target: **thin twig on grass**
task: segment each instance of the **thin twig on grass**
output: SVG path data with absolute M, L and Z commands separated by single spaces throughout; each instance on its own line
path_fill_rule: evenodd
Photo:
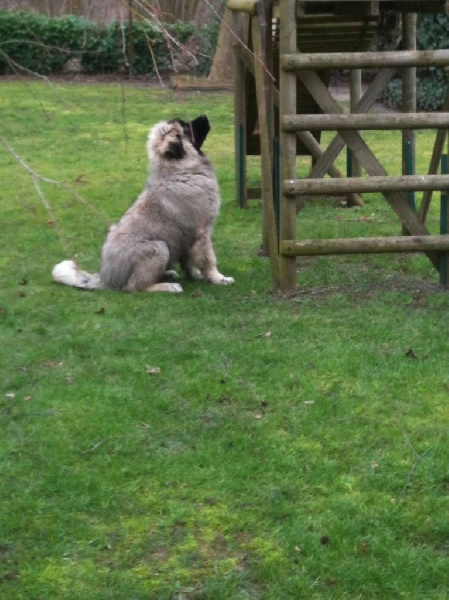
M 40 182 L 58 186 L 67 191 L 81 203 L 92 211 L 109 227 L 112 223 L 103 213 L 84 199 L 73 187 L 66 183 L 45 177 L 37 173 L 30 167 L 0 133 L 0 141 L 8 151 L 28 174 L 31 177 L 33 184 L 42 203 L 49 215 L 51 223 L 55 226 L 58 236 L 65 251 L 69 250 L 64 236 L 60 229 L 53 210 L 50 204 L 47 200 L 40 186 Z

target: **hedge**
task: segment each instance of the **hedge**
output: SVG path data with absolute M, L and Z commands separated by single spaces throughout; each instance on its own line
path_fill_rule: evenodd
M 57 74 L 64 71 L 69 60 L 75 57 L 79 59 L 82 72 L 89 74 L 102 73 L 121 73 L 128 68 L 127 61 L 130 57 L 124 55 L 123 46 L 128 49 L 129 23 L 113 21 L 107 26 L 99 25 L 82 17 L 68 16 L 61 18 L 50 18 L 27 11 L 0 10 L 0 75 L 16 72 L 15 65 L 43 74 Z M 193 23 L 178 23 L 174 25 L 167 25 L 165 31 L 151 24 L 133 21 L 133 33 L 134 50 L 132 68 L 134 74 L 154 76 L 157 70 L 162 73 L 174 70 L 174 64 L 190 63 L 190 74 L 203 75 L 208 73 L 215 47 L 218 31 L 218 21 L 209 26 L 198 27 Z M 436 110 L 442 106 L 448 83 L 446 72 L 441 69 L 432 68 L 418 70 L 417 100 L 418 110 Z M 436 49 L 449 48 L 449 17 L 443 14 L 420 14 L 418 18 L 417 49 Z M 391 81 L 384 97 L 385 102 L 391 106 L 400 108 L 402 95 L 401 82 L 398 78 Z M 182 51 L 178 44 L 192 48 L 191 53 Z M 380 36 L 378 46 L 385 47 L 384 41 Z M 387 30 L 388 37 L 393 32 Z M 192 61 L 192 53 L 197 60 Z
M 417 69 L 417 110 L 428 111 L 441 109 L 448 86 L 448 77 L 444 69 L 432 67 L 427 69 Z M 429 14 L 418 14 L 417 33 L 417 50 L 424 50 L 445 49 L 449 48 L 449 16 L 442 14 Z M 389 84 L 384 97 L 385 103 L 395 108 L 401 108 L 402 98 L 401 79 L 395 78 Z
M 0 10 L 0 74 L 8 74 L 16 71 L 15 65 L 42 74 L 57 74 L 63 72 L 70 59 L 79 58 L 82 72 L 90 74 L 97 73 L 119 73 L 128 67 L 129 56 L 124 56 L 123 47 L 128 51 L 129 23 L 113 21 L 107 26 L 99 25 L 82 17 L 70 16 L 59 18 L 51 18 L 26 11 Z M 164 31 L 150 24 L 134 21 L 132 34 L 134 47 L 132 68 L 135 75 L 156 75 L 156 69 L 161 72 L 174 71 L 174 63 L 191 63 L 191 74 L 206 74 L 209 70 L 215 46 L 218 29 L 217 25 L 199 27 L 192 23 L 179 23 L 172 25 L 167 25 Z M 185 47 L 192 48 L 191 52 L 185 51 Z M 192 54 L 196 60 L 192 60 Z

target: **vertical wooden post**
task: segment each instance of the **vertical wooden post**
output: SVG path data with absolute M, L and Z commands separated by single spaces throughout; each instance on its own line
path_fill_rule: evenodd
M 402 112 L 416 113 L 416 67 L 409 67 L 404 70 L 402 80 Z M 416 138 L 415 131 L 411 130 L 403 130 L 402 135 L 402 173 L 405 175 L 414 175 L 416 170 Z M 403 46 L 404 50 L 416 50 L 416 34 L 417 14 L 405 12 L 402 15 L 402 32 Z M 414 194 L 413 191 L 409 197 L 410 204 L 414 205 Z M 407 231 L 403 226 L 403 234 L 408 235 Z
M 247 208 L 248 193 L 247 192 L 247 179 L 246 158 L 247 154 L 246 141 L 246 101 L 247 79 L 248 74 L 245 66 L 238 56 L 237 51 L 234 54 L 234 115 L 235 168 L 236 176 L 236 199 L 240 208 Z M 241 13 L 233 12 L 233 28 L 236 35 L 246 45 L 248 41 L 248 23 L 249 17 Z
M 278 267 L 278 243 L 273 192 L 274 192 L 273 179 L 274 107 L 272 70 L 272 62 L 271 21 L 272 16 L 271 7 L 271 2 L 259 2 L 257 15 L 252 18 L 252 36 L 255 56 L 257 60 L 254 62 L 261 152 L 262 188 L 263 207 L 262 212 L 262 253 L 269 253 L 271 260 L 271 267 L 273 279 L 277 279 Z
M 280 0 L 280 55 L 287 53 L 297 53 L 296 30 L 296 16 L 295 11 L 296 3 L 289 0 Z M 296 134 L 280 130 L 280 176 L 282 180 L 296 177 Z M 280 69 L 280 87 L 279 110 L 280 114 L 297 114 L 297 81 L 295 72 L 287 72 Z M 296 239 L 296 212 L 295 203 L 288 199 L 281 191 L 280 196 L 280 239 Z M 274 281 L 275 288 L 279 288 L 284 292 L 293 292 L 296 288 L 296 258 L 279 256 L 279 271 L 278 282 Z
M 270 100 L 266 92 L 265 85 L 265 69 L 269 67 L 266 63 L 267 55 L 267 50 L 265 46 L 265 36 L 261 29 L 264 24 L 259 15 L 254 15 L 251 20 L 251 26 L 254 54 L 256 58 L 254 65 L 254 69 L 258 116 L 258 123 L 260 142 L 261 164 L 262 192 L 262 252 L 265 256 L 269 254 L 269 205 L 272 204 L 272 167 L 273 163 L 272 158 L 272 150 L 273 128 L 272 117 L 270 107 Z
M 362 96 L 362 73 L 361 69 L 352 69 L 350 72 L 350 112 L 352 113 L 357 112 L 357 106 Z M 358 160 L 353 155 L 352 149 L 348 148 L 347 151 L 347 177 L 361 177 L 361 166 Z M 358 205 L 361 203 L 355 199 L 354 194 L 347 194 L 347 205 L 350 206 Z

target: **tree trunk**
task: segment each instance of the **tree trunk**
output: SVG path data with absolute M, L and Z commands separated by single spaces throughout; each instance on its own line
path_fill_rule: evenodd
M 233 19 L 233 13 L 226 8 L 221 23 L 218 38 L 216 50 L 211 69 L 208 78 L 211 81 L 223 81 L 227 82 L 233 80 L 233 67 L 234 63 L 233 58 L 233 51 L 232 46 L 234 39 L 234 37 L 231 32 Z

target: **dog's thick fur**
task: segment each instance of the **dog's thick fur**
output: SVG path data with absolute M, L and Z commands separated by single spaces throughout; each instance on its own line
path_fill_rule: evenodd
M 220 199 L 217 181 L 213 168 L 201 149 L 210 127 L 207 117 L 202 115 L 189 123 L 177 119 L 156 124 L 150 132 L 147 145 L 151 166 L 151 175 L 144 190 L 118 223 L 111 227 L 103 246 L 100 273 L 92 275 L 79 269 L 73 261 L 64 261 L 53 268 L 53 277 L 56 282 L 84 289 L 99 289 L 122 290 L 130 292 L 154 291 L 179 292 L 183 290 L 178 283 L 164 282 L 164 276 L 177 273 L 171 270 L 177 262 L 188 276 L 217 284 L 229 284 L 235 282 L 232 278 L 223 276 L 217 269 L 211 236 L 220 205 Z

